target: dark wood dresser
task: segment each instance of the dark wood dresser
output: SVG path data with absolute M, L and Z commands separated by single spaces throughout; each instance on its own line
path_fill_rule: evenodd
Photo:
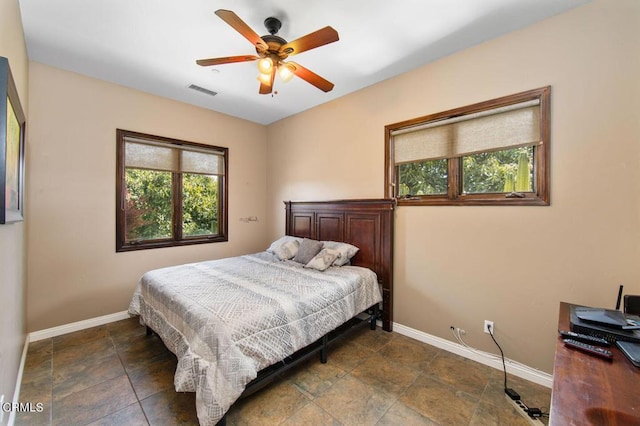
M 558 336 L 555 354 L 552 396 L 549 424 L 554 426 L 582 425 L 617 425 L 621 426 L 640 425 L 640 368 L 634 366 L 614 344 L 609 347 L 613 354 L 613 360 L 609 361 L 565 346 L 561 337 Z M 570 303 L 560 302 L 558 330 L 569 330 Z

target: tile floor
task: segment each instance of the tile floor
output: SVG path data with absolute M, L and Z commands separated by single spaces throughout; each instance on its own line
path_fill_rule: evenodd
M 364 329 L 335 345 L 329 353 L 328 363 L 322 364 L 315 358 L 284 374 L 282 378 L 255 394 L 236 403 L 227 414 L 227 425 L 521 425 L 529 424 L 505 400 L 502 390 L 502 372 L 395 333 Z M 184 425 L 197 424 L 194 393 L 175 393 L 173 386 L 176 359 L 155 335 L 148 337 L 136 317 L 30 344 L 21 387 L 20 402 L 42 403 L 45 409 L 39 413 L 17 413 L 15 425 Z M 518 391 L 527 404 L 548 411 L 551 390 L 510 375 L 508 385 Z

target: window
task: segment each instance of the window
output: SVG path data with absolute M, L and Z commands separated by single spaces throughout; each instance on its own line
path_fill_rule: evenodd
M 550 87 L 537 89 L 390 125 L 385 126 L 385 191 L 387 197 L 396 198 L 399 205 L 549 205 L 549 119 Z
M 123 251 L 213 242 L 227 241 L 227 185 L 228 149 L 117 129 L 117 160 L 116 251 Z

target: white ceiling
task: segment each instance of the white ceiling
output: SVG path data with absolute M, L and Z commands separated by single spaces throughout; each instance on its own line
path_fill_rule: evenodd
M 528 25 L 585 3 L 590 0 L 363 0 L 224 0 L 216 1 L 194 0 L 19 0 L 29 59 L 35 61 L 263 124 L 268 124 L 410 70 L 455 52 Z M 326 94 L 297 77 L 285 84 L 276 80 L 274 85 L 275 95 L 259 95 L 256 62 L 225 64 L 214 68 L 196 66 L 195 59 L 255 54 L 255 49 L 247 40 L 213 13 L 218 9 L 232 10 L 259 35 L 268 34 L 263 22 L 269 15 L 279 18 L 283 25 L 278 35 L 290 41 L 328 25 L 337 30 L 341 40 L 289 58 L 334 83 L 336 88 Z M 218 93 L 214 97 L 186 88 L 192 83 Z

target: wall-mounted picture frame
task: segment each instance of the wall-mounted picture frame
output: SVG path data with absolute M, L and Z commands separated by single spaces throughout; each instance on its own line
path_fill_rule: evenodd
M 11 72 L 7 58 L 0 56 L 0 224 L 4 224 L 22 221 L 24 217 L 24 162 L 25 140 L 25 117 Z

